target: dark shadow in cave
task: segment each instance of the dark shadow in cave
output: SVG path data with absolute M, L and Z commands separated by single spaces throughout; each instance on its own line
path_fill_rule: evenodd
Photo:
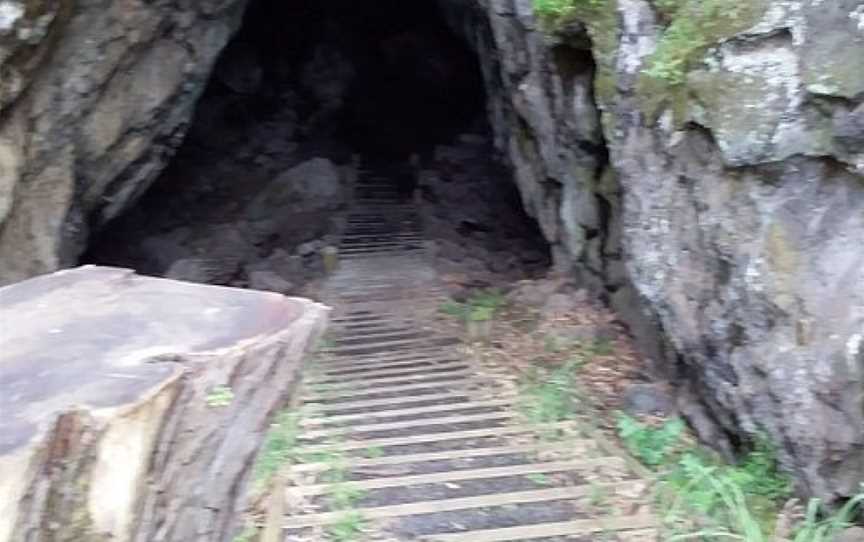
M 395 160 L 445 141 L 483 122 L 485 99 L 483 82 L 477 56 L 445 26 L 433 1 L 415 2 L 408 11 L 399 0 L 358 1 L 354 0 L 300 1 L 259 0 L 251 4 L 243 26 L 220 61 L 215 83 L 207 90 L 211 95 L 225 93 L 254 97 L 241 113 L 248 120 L 269 116 L 284 106 L 284 91 L 293 90 L 301 117 L 306 121 L 307 137 L 337 140 L 355 152 Z M 250 64 L 258 67 L 252 73 Z
M 138 204 L 94 239 L 83 261 L 136 268 L 139 272 L 201 282 L 291 290 L 319 272 L 318 248 L 332 242 L 359 168 L 376 170 L 404 183 L 409 194 L 419 178 L 424 179 L 425 216 L 453 259 L 500 273 L 548 265 L 548 249 L 534 222 L 525 215 L 509 172 L 495 161 L 486 116 L 486 98 L 478 57 L 446 26 L 433 1 L 413 3 L 410 10 L 395 0 L 358 3 L 354 0 L 253 0 L 240 29 L 221 56 L 198 105 L 184 143 L 168 167 Z M 283 283 L 261 285 L 262 272 L 278 276 Z M 416 175 L 419 156 L 421 175 Z

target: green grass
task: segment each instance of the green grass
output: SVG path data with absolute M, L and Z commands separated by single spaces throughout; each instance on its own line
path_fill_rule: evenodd
M 364 529 L 367 523 L 361 512 L 356 509 L 357 503 L 366 496 L 367 492 L 345 481 L 346 473 L 345 466 L 341 465 L 329 471 L 329 480 L 321 479 L 332 484 L 327 490 L 326 496 L 328 504 L 331 510 L 341 512 L 336 522 L 327 527 L 328 538 L 336 542 L 349 542 L 357 539 Z
M 299 455 L 298 459 L 303 462 L 324 463 L 325 469 L 318 478 L 319 483 L 328 484 L 324 496 L 329 508 L 335 512 L 339 512 L 337 520 L 325 528 L 327 539 L 336 542 L 351 542 L 359 538 L 368 523 L 360 512 L 356 510 L 357 503 L 364 498 L 367 492 L 348 481 L 348 459 L 343 452 L 337 448 L 342 439 L 338 436 L 328 438 L 328 443 L 334 449 Z M 383 451 L 379 448 L 371 447 L 365 450 L 367 456 L 374 456 Z
M 358 488 L 349 483 L 344 482 L 340 482 L 332 485 L 328 490 L 328 503 L 334 510 L 350 510 L 354 508 L 357 503 L 366 496 L 366 491 Z
M 790 518 L 785 517 L 784 506 L 792 498 L 792 481 L 779 467 L 775 450 L 766 437 L 755 438 L 751 450 L 736 464 L 726 464 L 710 451 L 684 443 L 684 423 L 678 419 L 669 420 L 659 426 L 650 426 L 625 415 L 620 415 L 618 421 L 619 436 L 631 454 L 658 473 L 664 489 L 660 494 L 660 506 L 668 533 L 664 541 L 691 540 L 708 541 L 735 540 L 745 542 L 830 542 L 833 535 L 849 525 L 864 500 L 864 491 L 834 514 L 822 510 L 818 500 L 811 501 L 804 519 L 793 525 L 790 533 L 777 532 Z
M 503 292 L 497 289 L 489 289 L 485 290 L 478 290 L 471 295 L 466 302 L 462 303 L 451 300 L 444 303 L 440 306 L 440 311 L 445 314 L 452 316 L 466 322 L 473 321 L 486 321 L 493 320 L 497 313 L 505 306 L 507 302 Z
M 657 0 L 656 5 L 661 14 L 670 21 L 663 34 L 644 74 L 673 86 L 684 84 L 688 67 L 702 55 L 707 47 L 729 37 L 755 23 L 762 2 L 755 0 L 744 2 L 737 0 Z
M 567 17 L 575 10 L 579 7 L 600 7 L 609 0 L 534 0 L 533 4 L 535 13 L 540 17 L 546 19 L 559 19 Z
M 520 412 L 529 423 L 541 426 L 541 436 L 548 439 L 556 438 L 558 433 L 542 426 L 572 419 L 576 413 L 579 402 L 578 386 L 576 380 L 580 362 L 570 362 L 552 371 L 536 368 L 530 373 L 521 386 L 517 406 Z
M 266 436 L 254 469 L 254 479 L 259 484 L 266 484 L 279 470 L 285 464 L 295 459 L 295 449 L 300 429 L 301 413 L 287 410 L 278 414 Z
M 351 542 L 357 539 L 362 534 L 367 522 L 360 512 L 355 510 L 351 510 L 343 513 L 336 522 L 330 525 L 326 529 L 328 539 L 334 542 Z
M 677 418 L 666 421 L 661 427 L 652 427 L 624 414 L 620 414 L 617 421 L 618 434 L 630 453 L 644 464 L 652 468 L 656 468 L 666 464 L 671 460 L 680 442 L 685 430 L 685 425 L 683 421 Z
M 525 475 L 525 478 L 535 484 L 543 486 L 548 486 L 552 484 L 552 481 L 548 475 L 541 473 L 532 473 Z
M 841 509 L 833 513 L 822 510 L 818 499 L 809 501 L 804 518 L 791 526 L 786 533 L 787 519 L 779 512 L 767 517 L 754 508 L 751 495 L 721 467 L 698 464 L 693 465 L 691 486 L 710 492 L 714 505 L 701 528 L 670 535 L 669 541 L 693 540 L 706 541 L 731 540 L 745 542 L 776 542 L 790 540 L 794 542 L 831 542 L 837 534 L 851 525 L 864 499 L 864 487 L 860 494 L 846 503 Z M 691 492 L 685 489 L 678 494 L 675 504 L 667 513 L 666 523 L 675 522 L 681 516 L 692 517 Z
M 212 408 L 219 408 L 228 406 L 234 401 L 234 392 L 229 386 L 220 385 L 212 388 L 205 398 L 205 401 L 208 406 Z

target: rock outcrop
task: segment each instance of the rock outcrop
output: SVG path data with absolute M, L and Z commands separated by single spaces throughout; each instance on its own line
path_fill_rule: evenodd
M 37 540 L 68 541 L 131 541 L 172 540 L 217 542 L 231 539 L 258 448 L 276 409 L 284 405 L 298 379 L 300 363 L 321 334 L 327 320 L 327 308 L 312 302 L 274 294 L 141 277 L 126 269 L 85 267 L 40 277 L 0 289 L 0 413 L 0 541 Z
M 87 238 L 89 227 L 98 226 L 122 212 L 142 194 L 160 172 L 183 137 L 196 102 L 207 81 L 216 58 L 240 22 L 245 0 L 88 2 L 7 0 L 0 3 L 0 285 L 75 263 Z
M 562 266 L 571 266 L 590 285 L 598 286 L 638 329 L 659 330 L 667 349 L 655 351 L 657 371 L 678 381 L 685 411 L 706 439 L 729 449 L 730 443 L 762 432 L 778 443 L 780 456 L 808 492 L 833 500 L 855 493 L 864 476 L 864 148 L 861 144 L 864 89 L 864 11 L 858 1 L 821 2 L 768 0 L 754 3 L 623 0 L 576 2 L 568 13 L 538 21 L 530 0 L 440 0 L 452 22 L 474 45 L 484 63 L 499 147 L 509 153 L 527 210 L 538 219 Z

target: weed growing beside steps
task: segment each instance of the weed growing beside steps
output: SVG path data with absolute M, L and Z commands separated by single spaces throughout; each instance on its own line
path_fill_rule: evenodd
M 576 414 L 579 397 L 577 390 L 576 374 L 580 364 L 571 362 L 550 372 L 550 371 L 534 367 L 522 384 L 519 395 L 518 406 L 520 412 L 529 423 L 540 425 L 549 424 L 572 419 Z
M 286 464 L 294 458 L 297 441 L 300 431 L 301 413 L 287 410 L 278 414 L 266 437 L 254 469 L 254 479 L 256 484 L 260 486 L 266 486 L 277 472 Z
M 356 487 L 347 481 L 348 471 L 347 466 L 347 459 L 337 446 L 340 441 L 339 437 L 331 437 L 327 442 L 334 448 L 318 457 L 318 461 L 326 463 L 326 469 L 320 477 L 320 481 L 329 485 L 326 494 L 326 498 L 329 508 L 339 514 L 338 519 L 333 523 L 327 526 L 326 533 L 328 539 L 334 542 L 350 542 L 356 540 L 364 531 L 368 522 L 356 508 L 357 503 L 365 497 L 367 492 Z
M 296 459 L 296 449 L 297 441 L 300 431 L 301 413 L 287 409 L 277 414 L 266 435 L 258 454 L 252 470 L 252 495 L 257 496 L 264 495 L 269 489 L 274 478 L 283 466 Z M 252 518 L 246 518 L 243 530 L 234 538 L 232 542 L 250 542 L 257 541 L 259 536 L 259 528 L 253 524 Z
M 641 423 L 629 416 L 620 414 L 617 423 L 619 436 L 630 453 L 648 467 L 655 468 L 668 464 L 675 452 L 677 452 L 685 429 L 685 423 L 680 419 L 676 418 L 665 422 L 659 427 L 653 427 Z
M 796 521 L 794 506 L 786 506 L 767 520 L 754 510 L 750 502 L 750 496 L 732 480 L 718 473 L 715 467 L 695 466 L 693 484 L 709 487 L 718 503 L 705 525 L 697 530 L 677 530 L 685 532 L 670 533 L 668 541 L 693 540 L 706 541 L 735 540 L 746 542 L 832 542 L 839 533 L 850 527 L 864 499 L 864 491 L 848 502 L 837 512 L 824 512 L 817 499 L 811 500 L 802 519 Z M 687 495 L 686 491 L 681 493 L 675 503 L 679 507 L 670 509 L 669 514 L 674 519 L 677 514 L 686 513 L 686 507 L 682 504 Z
M 465 323 L 468 336 L 471 341 L 483 341 L 488 340 L 492 332 L 492 324 L 501 309 L 506 306 L 506 299 L 501 291 L 494 289 L 476 291 L 472 294 L 466 302 L 462 303 L 450 300 L 442 304 L 438 310 L 444 313 L 457 318 Z
M 350 542 L 357 539 L 364 530 L 367 522 L 359 511 L 348 511 L 341 516 L 339 520 L 328 526 L 326 530 L 329 539 L 335 542 Z
M 494 319 L 499 310 L 503 308 L 506 304 L 506 299 L 503 293 L 497 289 L 490 289 L 486 290 L 480 290 L 472 294 L 465 303 L 450 300 L 442 304 L 440 308 L 441 312 L 460 319 L 465 322 L 488 321 Z
M 643 423 L 621 414 L 618 421 L 619 436 L 632 455 L 657 472 L 663 485 L 658 497 L 668 540 L 695 540 L 704 541 L 737 540 L 744 542 L 829 542 L 832 536 L 847 526 L 864 499 L 864 491 L 839 511 L 820 518 L 821 507 L 818 501 L 810 502 L 802 519 L 796 520 L 793 513 L 794 507 L 788 505 L 792 492 L 791 480 L 779 470 L 775 451 L 765 438 L 757 439 L 752 450 L 737 465 L 727 465 L 710 452 L 684 440 L 684 423 L 676 418 L 657 425 Z

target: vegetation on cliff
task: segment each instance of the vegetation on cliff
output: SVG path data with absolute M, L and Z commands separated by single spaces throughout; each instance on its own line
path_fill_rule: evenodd
M 756 22 L 767 7 L 765 0 L 755 0 L 751 2 L 739 2 L 735 0 L 655 0 L 654 5 L 662 27 L 655 51 L 646 59 L 638 85 L 639 93 L 646 97 L 646 113 L 654 113 L 660 103 L 672 103 L 675 110 L 674 104 L 687 102 L 681 95 L 689 70 L 701 59 L 708 48 L 745 30 Z M 546 30 L 553 33 L 560 31 L 573 21 L 578 21 L 586 26 L 593 43 L 593 52 L 598 65 L 598 73 L 595 87 L 601 102 L 608 102 L 614 91 L 614 60 L 617 48 L 617 0 L 534 0 L 535 12 Z

